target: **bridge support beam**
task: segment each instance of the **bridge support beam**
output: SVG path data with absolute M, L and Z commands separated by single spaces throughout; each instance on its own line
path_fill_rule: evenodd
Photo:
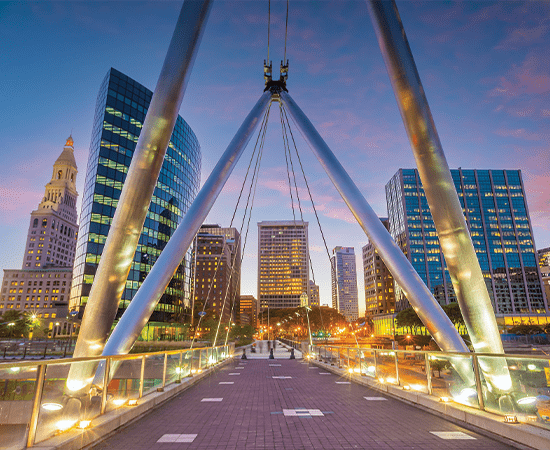
M 389 1 L 367 0 L 367 4 L 376 33 L 379 44 L 414 155 L 424 191 L 432 215 L 446 263 L 463 317 L 474 348 L 476 352 L 503 354 L 503 348 L 492 305 L 456 190 L 438 135 L 412 53 L 395 2 Z M 491 377 L 499 389 L 507 390 L 512 386 L 506 364 L 501 361 L 489 364 L 485 358 L 479 358 L 483 372 Z
M 109 232 L 85 310 L 73 357 L 89 357 L 101 354 L 114 320 L 138 243 L 152 196 L 176 120 L 212 4 L 212 0 L 184 1 L 138 141 Z M 66 385 L 70 391 L 80 390 L 94 373 L 89 364 L 75 364 L 71 368 Z
M 271 101 L 271 93 L 265 91 L 244 121 L 180 223 L 128 307 L 117 324 L 105 346 L 103 355 L 116 355 L 128 353 L 148 320 L 200 228 L 252 136 Z
M 281 100 L 300 129 L 315 155 L 361 227 L 375 247 L 386 265 L 399 285 L 405 292 L 413 307 L 430 333 L 442 350 L 452 352 L 465 352 L 469 351 L 455 328 L 447 316 L 406 257 L 383 225 L 378 216 L 371 207 L 328 146 L 309 120 L 287 92 L 280 92 Z

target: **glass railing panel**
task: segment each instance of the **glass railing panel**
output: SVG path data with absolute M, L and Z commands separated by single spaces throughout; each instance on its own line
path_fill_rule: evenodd
M 156 389 L 162 385 L 163 372 L 164 362 L 164 354 L 158 354 L 154 355 L 148 355 L 145 360 L 144 380 L 143 391 L 143 395 L 156 391 Z
M 377 352 L 377 376 L 378 380 L 382 383 L 393 384 L 398 384 L 395 362 L 395 352 L 390 350 L 381 350 Z
M 100 414 L 101 400 L 101 392 L 93 388 L 90 395 L 81 395 L 80 389 L 84 388 L 87 383 L 91 383 L 91 379 L 85 380 L 78 379 L 74 374 L 79 374 L 78 366 L 83 366 L 82 373 L 94 373 L 100 363 L 105 364 L 105 360 L 98 361 L 55 364 L 49 364 L 46 368 L 42 396 L 40 402 L 35 442 L 40 442 L 53 436 L 57 433 L 65 431 L 77 425 L 82 421 L 92 420 Z M 68 373 L 73 365 L 73 378 L 67 383 Z
M 348 360 L 347 359 L 347 364 L 348 372 L 355 374 L 360 374 L 360 351 L 356 348 L 349 348 L 347 356 Z
M 129 400 L 133 400 L 138 399 L 142 359 L 141 356 L 129 359 L 121 360 L 111 360 L 111 379 L 108 385 L 107 396 L 106 411 L 110 411 L 127 405 Z
M 540 358 L 488 357 L 478 357 L 481 371 L 483 397 L 486 410 L 501 415 L 515 415 L 520 422 L 526 422 L 546 428 L 550 428 L 550 362 L 548 358 L 544 359 Z M 500 378 L 491 375 L 490 371 L 504 366 L 508 371 L 501 371 Z
M 5 448 L 21 449 L 26 446 L 25 437 L 31 416 L 38 366 L 27 367 L 7 366 L 0 369 L 0 417 L 0 434 L 1 438 L 0 447 Z
M 181 378 L 180 353 L 176 353 L 172 354 L 168 354 L 167 357 L 166 380 L 166 385 L 173 383 Z
M 479 408 L 473 365 L 472 356 L 452 356 L 446 353 L 429 353 L 429 362 L 431 375 L 432 395 L 439 398 L 442 401 L 451 401 L 473 407 Z
M 207 349 L 201 349 L 200 352 L 200 364 L 199 368 L 202 370 L 204 370 L 207 366 L 208 357 L 207 352 L 208 354 Z
M 376 376 L 375 350 L 371 349 L 362 349 L 360 354 L 361 358 L 361 374 L 370 377 L 375 378 Z
M 428 384 L 426 372 L 426 367 L 425 356 L 423 353 L 409 352 L 398 352 L 398 363 L 400 384 L 405 389 L 419 392 L 428 393 Z

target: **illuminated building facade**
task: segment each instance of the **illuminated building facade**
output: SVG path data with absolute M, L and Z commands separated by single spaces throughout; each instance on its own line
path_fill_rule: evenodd
M 300 306 L 300 297 L 303 292 L 309 296 L 309 258 L 308 235 L 308 222 L 296 221 L 266 221 L 258 223 L 258 299 L 262 310 L 268 308 L 292 308 Z
M 250 325 L 254 327 L 258 327 L 259 301 L 252 295 L 240 295 L 240 323 L 242 326 L 246 325 Z
M 393 277 L 380 257 L 377 251 L 371 242 L 370 242 L 362 248 L 362 255 L 366 309 L 365 316 L 371 318 L 378 315 L 393 314 L 395 311 L 395 299 Z M 382 218 L 381 220 L 385 227 L 389 228 L 389 223 L 387 218 Z
M 308 301 L 310 307 L 316 306 L 319 307 L 320 305 L 320 295 L 319 286 L 315 284 L 312 280 L 309 280 L 309 284 L 310 292 L 309 296 Z
M 352 247 L 342 247 L 338 246 L 333 249 L 331 260 L 332 267 L 336 270 L 331 270 L 332 286 L 332 307 L 336 309 L 349 321 L 357 320 L 358 316 L 358 295 L 356 266 L 354 248 Z
M 194 263 L 194 290 L 193 290 L 195 309 L 199 307 L 201 311 L 206 302 L 206 309 L 214 310 L 217 316 L 222 315 L 222 321 L 227 322 L 231 316 L 233 321 L 240 320 L 239 296 L 240 292 L 240 268 L 241 258 L 239 232 L 234 228 L 223 228 L 218 225 L 202 225 L 196 237 L 193 259 Z
M 77 246 L 70 302 L 70 309 L 81 316 L 85 307 L 122 188 L 151 99 L 153 92 L 115 69 L 110 69 L 101 84 L 96 105 L 80 220 L 81 226 Z M 200 146 L 192 130 L 182 118 L 178 116 L 154 192 L 117 314 L 117 319 L 129 304 L 199 190 L 201 162 Z M 189 300 L 190 274 L 189 257 L 185 257 L 151 316 L 151 323 L 183 320 L 184 307 Z
M 78 194 L 76 190 L 77 165 L 74 156 L 74 141 L 69 136 L 60 155 L 54 163 L 51 179 L 45 186 L 45 192 L 36 210 L 32 211 L 27 236 L 24 256 L 21 270 L 13 269 L 5 269 L 0 300 L 0 313 L 13 309 L 30 314 L 41 320 L 41 325 L 51 330 L 50 335 L 71 334 L 74 329 L 74 324 L 65 320 L 67 316 L 69 296 L 78 230 L 76 205 Z
M 542 289 L 542 280 L 537 260 L 521 174 L 520 170 L 473 170 L 455 169 L 451 172 L 465 216 L 493 306 L 498 317 L 521 315 L 536 317 L 546 317 L 548 313 L 546 298 Z M 385 186 L 390 229 L 391 234 L 440 304 L 444 305 L 456 300 L 455 295 L 440 246 L 439 241 L 417 169 L 400 169 Z M 396 286 L 396 311 L 408 308 L 408 302 L 401 290 Z

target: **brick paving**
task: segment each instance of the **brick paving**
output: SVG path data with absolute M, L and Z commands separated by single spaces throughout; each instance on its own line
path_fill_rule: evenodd
M 354 383 L 338 384 L 346 379 L 333 374 L 323 376 L 320 369 L 309 370 L 312 366 L 301 360 L 277 359 L 255 359 L 244 361 L 237 358 L 207 378 L 96 446 L 95 449 L 158 449 L 162 450 L 185 449 L 292 449 L 391 449 L 395 450 L 414 449 L 509 449 L 514 448 L 464 428 L 366 387 Z M 242 375 L 229 377 L 230 372 Z M 207 398 L 222 401 L 203 401 Z M 372 401 L 381 398 L 385 401 Z

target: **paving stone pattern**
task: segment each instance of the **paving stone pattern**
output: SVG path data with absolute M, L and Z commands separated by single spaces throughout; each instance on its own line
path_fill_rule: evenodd
M 94 449 L 126 450 L 157 449 L 163 450 L 182 449 L 220 449 L 224 450 L 265 449 L 311 450 L 316 449 L 439 449 L 509 449 L 513 448 L 456 425 L 443 419 L 358 384 L 336 384 L 347 379 L 336 376 L 322 376 L 303 360 L 276 360 L 281 366 L 270 366 L 270 360 L 255 359 L 246 361 L 236 360 L 217 370 L 213 374 L 98 445 Z M 238 366 L 242 367 L 240 377 L 231 377 L 232 385 L 223 385 Z M 220 402 L 201 401 L 207 398 L 224 400 Z M 371 401 L 382 396 L 386 401 Z

